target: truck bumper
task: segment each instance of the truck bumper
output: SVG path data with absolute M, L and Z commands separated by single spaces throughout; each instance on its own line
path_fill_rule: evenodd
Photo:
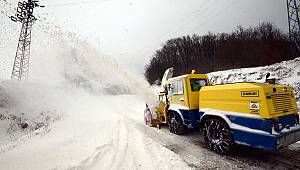
M 294 143 L 300 140 L 300 126 L 294 126 L 296 127 L 291 127 L 290 129 L 280 133 L 275 134 L 261 133 L 255 133 L 236 129 L 232 129 L 232 133 L 235 141 L 238 144 L 240 144 L 257 148 L 259 148 L 267 150 L 272 150 L 274 151 Z
M 296 127 L 296 128 L 291 130 L 288 132 L 281 133 L 277 138 L 277 149 L 279 149 L 283 147 L 287 146 L 294 143 L 298 141 L 300 141 L 300 127 Z

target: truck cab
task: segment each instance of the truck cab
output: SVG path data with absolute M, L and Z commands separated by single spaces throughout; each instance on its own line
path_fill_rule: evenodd
M 203 74 L 187 74 L 185 75 L 169 79 L 168 92 L 168 99 L 170 103 L 170 105 L 168 109 L 168 113 L 177 113 L 181 118 L 185 127 L 194 128 L 197 124 L 197 120 L 199 120 L 199 92 L 202 87 L 205 86 L 209 85 L 209 81 L 207 76 Z

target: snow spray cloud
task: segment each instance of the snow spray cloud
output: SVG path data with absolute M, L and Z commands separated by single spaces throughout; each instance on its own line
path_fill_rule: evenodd
M 43 42 L 33 43 L 33 45 L 40 46 L 39 48 L 33 48 L 32 52 L 32 56 L 35 57 L 32 61 L 31 68 L 30 79 L 34 81 L 61 86 L 70 86 L 83 89 L 94 94 L 108 94 L 112 95 L 125 94 L 140 94 L 146 92 L 148 85 L 143 77 L 135 73 L 131 72 L 123 66 L 120 65 L 109 57 L 104 56 L 96 49 L 91 46 L 87 41 L 78 39 L 75 34 L 55 33 L 49 36 L 48 34 L 43 35 Z
M 133 73 L 124 67 L 122 67 L 110 58 L 103 55 L 98 50 L 94 48 L 85 40 L 80 39 L 76 34 L 65 32 L 55 25 L 42 20 L 40 20 L 34 25 L 32 33 L 31 53 L 29 79 L 30 82 L 36 82 L 40 84 L 59 86 L 71 86 L 86 90 L 95 94 L 111 94 L 115 95 L 120 94 L 135 94 L 147 91 L 145 89 L 148 85 L 142 75 Z M 13 63 L 19 31 L 20 24 L 13 23 L 5 16 L 1 14 L 0 19 L 2 27 L 0 34 L 1 34 L 0 55 L 2 57 L 1 62 L 0 79 L 9 79 Z
M 30 62 L 29 82 L 21 82 L 22 86 L 27 87 L 26 83 L 32 84 L 36 84 L 37 92 L 41 92 L 40 96 L 51 95 L 51 94 L 37 90 L 43 87 L 52 88 L 59 88 L 63 90 L 69 88 L 83 90 L 92 94 L 103 95 L 136 94 L 143 97 L 149 98 L 153 98 L 152 91 L 142 75 L 131 72 L 125 66 L 121 66 L 116 62 L 100 53 L 98 49 L 93 48 L 87 41 L 81 39 L 75 34 L 63 31 L 58 27 L 50 23 L 39 17 L 39 21 L 35 23 L 32 33 L 31 55 Z M 11 71 L 18 38 L 21 25 L 13 23 L 4 15 L 0 15 L 0 20 L 2 28 L 0 32 L 1 41 L 0 46 L 0 55 L 3 59 L 1 59 L 1 80 L 9 79 Z M 7 87 L 9 83 L 7 82 L 1 85 Z M 12 101 L 13 95 L 8 94 Z M 12 84 L 19 82 L 11 81 Z M 30 94 L 30 90 L 25 93 Z M 13 14 L 15 11 L 9 11 Z M 22 93 L 21 90 L 21 86 L 19 92 Z

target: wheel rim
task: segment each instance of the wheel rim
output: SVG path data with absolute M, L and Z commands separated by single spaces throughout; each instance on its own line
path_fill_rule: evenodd
M 211 148 L 219 153 L 224 153 L 230 150 L 230 149 L 232 142 L 232 138 L 230 132 L 226 124 L 222 123 L 219 121 L 212 119 L 205 124 L 206 139 L 208 143 L 210 148 Z

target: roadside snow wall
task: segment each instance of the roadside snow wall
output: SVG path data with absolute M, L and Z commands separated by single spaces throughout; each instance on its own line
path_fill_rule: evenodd
M 296 59 L 288 61 L 285 61 L 271 65 L 267 66 L 251 68 L 246 68 L 229 70 L 223 71 L 213 72 L 208 74 L 209 78 L 210 78 L 212 83 L 215 84 L 233 83 L 240 82 L 265 82 L 265 78 L 268 72 L 269 73 L 270 73 L 272 77 L 274 77 L 278 79 L 277 83 L 281 84 L 290 85 L 294 88 L 295 94 L 298 101 L 298 107 L 300 107 L 300 101 L 299 103 L 300 97 L 300 58 L 296 58 Z

